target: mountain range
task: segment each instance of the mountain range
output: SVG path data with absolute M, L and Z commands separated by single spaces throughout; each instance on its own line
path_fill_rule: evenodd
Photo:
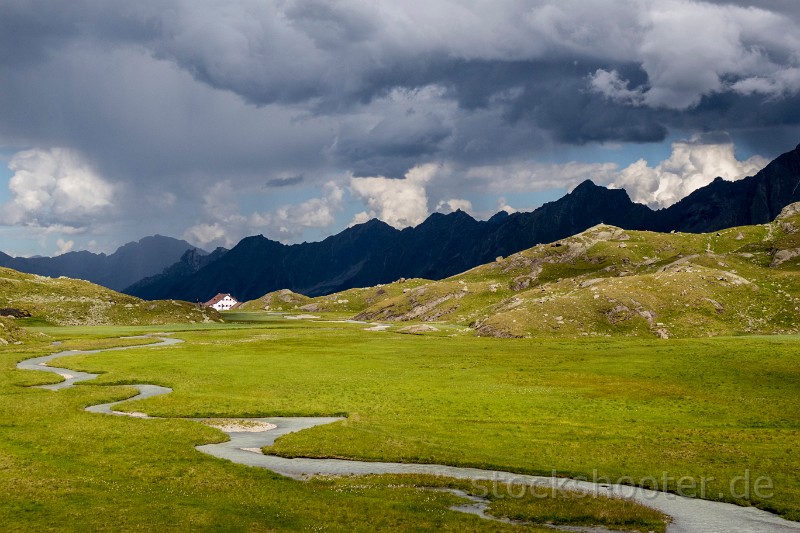
M 576 235 L 515 253 L 440 281 L 413 278 L 311 298 L 284 289 L 241 304 L 238 310 L 292 313 L 294 319 L 345 318 L 364 322 L 367 329 L 405 333 L 443 335 L 476 333 L 481 336 L 504 337 L 654 336 L 662 338 L 749 334 L 797 334 L 800 302 L 800 202 L 785 207 L 773 223 L 735 227 L 709 233 L 667 233 L 627 230 L 601 223 Z
M 755 175 L 732 183 L 719 178 L 668 208 L 657 210 L 633 202 L 624 190 L 601 187 L 587 180 L 559 200 L 545 204 L 531 212 L 508 214 L 501 212 L 486 221 L 477 221 L 461 210 L 447 215 L 435 213 L 417 227 L 398 230 L 376 219 L 347 229 L 320 242 L 285 245 L 261 236 L 246 237 L 228 252 L 217 251 L 212 258 L 200 261 L 195 253 L 189 253 L 163 273 L 129 287 L 123 292 L 148 299 L 170 298 L 205 301 L 220 292 L 232 294 L 241 300 L 249 300 L 279 289 L 288 289 L 309 296 L 325 295 L 356 287 L 366 287 L 403 278 L 442 279 L 542 243 L 557 241 L 602 223 L 629 230 L 699 232 L 712 232 L 731 227 L 767 223 L 774 219 L 785 206 L 800 200 L 800 150 L 800 146 L 777 158 Z
M 162 272 L 166 268 L 180 260 L 185 252 L 190 251 L 205 256 L 206 252 L 191 245 L 186 241 L 158 235 L 125 244 L 109 255 L 102 253 L 97 254 L 87 251 L 70 252 L 54 257 L 33 257 L 29 258 L 13 257 L 0 252 L 0 267 L 6 267 L 22 272 L 52 277 L 64 276 L 89 281 L 119 291 L 142 279 Z

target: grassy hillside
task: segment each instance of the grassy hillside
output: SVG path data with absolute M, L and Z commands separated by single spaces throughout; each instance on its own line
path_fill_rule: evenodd
M 0 316 L 0 346 L 5 346 L 9 344 L 20 344 L 43 337 L 38 334 L 31 332 L 24 328 L 20 327 L 13 318 Z
M 734 228 L 711 234 L 659 233 L 626 230 L 602 224 L 567 239 L 529 249 L 438 282 L 419 280 L 402 281 L 370 289 L 356 289 L 309 300 L 301 308 L 305 310 L 355 312 L 357 319 L 391 321 L 445 321 L 475 328 L 480 335 L 504 337 L 538 336 L 652 335 L 664 338 L 749 333 L 797 333 L 800 321 L 800 204 L 791 204 L 770 224 Z
M 351 289 L 330 295 L 312 298 L 291 291 L 286 289 L 269 293 L 258 299 L 247 302 L 238 308 L 243 311 L 268 311 L 289 312 L 293 311 L 316 312 L 360 313 L 370 306 L 391 298 L 398 297 L 412 289 L 432 283 L 428 280 L 416 279 L 402 279 L 390 284 L 382 284 L 372 287 Z
M 22 273 L 6 268 L 0 268 L 0 307 L 27 311 L 32 317 L 27 322 L 46 323 L 57 325 L 113 325 L 117 324 L 140 325 L 216 321 L 222 320 L 220 315 L 214 310 L 197 307 L 191 303 L 176 301 L 144 301 L 85 281 L 66 278 L 54 278 Z M 8 324 L 6 330 L 12 331 Z
M 299 294 L 287 289 L 268 293 L 257 299 L 246 302 L 236 309 L 243 311 L 293 311 L 300 310 L 302 306 L 310 302 L 312 298 Z

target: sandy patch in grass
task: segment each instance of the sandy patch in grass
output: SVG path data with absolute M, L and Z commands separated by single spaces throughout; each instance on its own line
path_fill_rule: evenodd
M 263 454 L 261 448 L 248 447 L 244 447 L 239 449 L 241 449 L 241 450 L 259 454 Z
M 213 427 L 227 433 L 234 432 L 264 432 L 278 427 L 274 424 L 264 422 L 249 420 L 223 419 L 212 419 L 203 421 L 206 425 Z

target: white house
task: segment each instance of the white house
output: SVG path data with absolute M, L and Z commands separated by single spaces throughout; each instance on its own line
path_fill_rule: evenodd
M 220 293 L 210 300 L 204 304 L 207 307 L 211 307 L 218 311 L 229 310 L 234 309 L 240 305 L 241 303 L 229 294 L 224 294 Z

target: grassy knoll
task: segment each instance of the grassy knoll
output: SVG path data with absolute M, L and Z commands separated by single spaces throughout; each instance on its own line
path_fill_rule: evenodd
M 146 301 L 114 291 L 86 281 L 62 277 L 54 278 L 18 272 L 12 269 L 0 267 L 0 308 L 9 308 L 23 311 L 33 316 L 21 320 L 29 325 L 77 325 L 148 324 L 195 323 L 221 320 L 219 313 L 212 309 L 204 308 L 185 302 L 172 300 Z M 2 329 L 0 329 L 0 338 L 3 338 Z
M 78 530 L 83 531 L 175 531 L 198 530 L 250 531 L 312 530 L 339 531 L 373 531 L 378 530 L 511 531 L 519 528 L 447 510 L 465 500 L 447 492 L 430 490 L 424 487 L 449 487 L 474 492 L 481 487 L 470 483 L 416 476 L 321 479 L 305 483 L 290 480 L 265 471 L 217 460 L 193 450 L 195 444 L 219 441 L 224 434 L 189 420 L 141 420 L 84 413 L 83 406 L 125 398 L 134 392 L 130 387 L 106 387 L 88 384 L 56 392 L 18 386 L 49 381 L 50 375 L 14 370 L 15 361 L 52 352 L 49 340 L 8 346 L 0 350 L 0 520 L 4 531 Z M 252 346 L 252 355 L 264 350 L 263 342 L 311 336 L 313 329 L 300 324 L 290 328 L 188 331 L 181 333 L 194 348 L 179 353 L 155 348 L 112 353 L 125 357 L 77 356 L 83 364 L 111 372 L 101 377 L 107 382 L 143 377 L 133 366 L 157 367 L 172 360 L 174 372 L 149 381 L 183 385 L 184 393 L 205 395 L 196 373 L 205 363 L 205 355 L 224 345 Z M 662 516 L 622 502 L 586 499 L 569 508 L 590 522 L 639 531 L 664 531 Z M 66 346 L 90 349 L 131 342 L 107 339 L 114 328 L 98 328 L 93 335 L 90 328 L 67 328 L 56 331 Z M 217 402 L 216 394 L 245 376 L 265 369 L 259 356 L 236 370 L 220 359 L 213 366 L 221 379 L 208 390 L 213 394 L 204 400 L 209 406 Z M 536 524 L 552 520 L 575 521 L 548 506 L 532 513 L 529 498 L 507 502 L 497 515 L 512 513 Z M 255 402 L 257 410 L 264 410 L 263 398 Z M 530 531 L 551 531 L 531 525 Z M 252 394 L 254 381 L 245 386 Z M 238 408 L 247 403 L 240 396 Z M 129 328 L 116 328 L 130 334 Z
M 653 339 L 505 340 L 464 336 L 420 336 L 364 331 L 362 324 L 287 321 L 245 324 L 239 329 L 200 329 L 178 333 L 187 342 L 179 346 L 73 357 L 58 364 L 86 371 L 105 372 L 97 381 L 105 384 L 147 382 L 174 387 L 174 394 L 130 404 L 125 408 L 161 416 L 349 415 L 345 422 L 311 429 L 279 440 L 273 451 L 290 456 L 342 457 L 436 463 L 493 468 L 528 473 L 617 480 L 624 479 L 663 490 L 665 474 L 668 490 L 675 490 L 679 479 L 687 475 L 699 485 L 694 491 L 684 485 L 684 493 L 700 492 L 702 481 L 706 498 L 754 504 L 800 520 L 800 412 L 800 369 L 797 336 L 659 340 Z M 753 486 L 762 475 L 772 480 L 771 498 L 754 495 Z M 744 483 L 739 476 L 749 476 L 750 498 L 742 497 Z M 196 428 L 192 437 L 202 440 Z

